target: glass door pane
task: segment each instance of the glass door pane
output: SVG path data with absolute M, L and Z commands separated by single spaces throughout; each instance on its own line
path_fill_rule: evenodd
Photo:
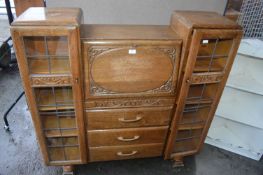
M 200 41 L 200 47 L 198 53 L 194 70 L 194 72 L 219 72 L 224 71 L 225 67 L 227 63 L 227 60 L 233 44 L 233 39 L 222 39 L 218 38 L 216 39 L 204 39 Z
M 73 99 L 72 88 L 70 87 L 42 87 L 40 88 L 36 88 L 34 89 L 39 111 L 62 110 L 69 109 L 74 109 Z
M 68 41 L 66 36 L 28 36 L 30 37 L 25 37 L 23 38 L 24 42 L 26 57 L 28 61 L 28 63 L 29 69 L 31 74 L 59 74 L 70 73 L 70 69 L 68 45 Z

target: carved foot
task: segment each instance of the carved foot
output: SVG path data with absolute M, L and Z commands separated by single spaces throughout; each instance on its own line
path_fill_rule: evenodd
M 74 175 L 74 168 L 71 164 L 70 166 L 63 166 L 63 174 L 61 175 Z
M 184 165 L 183 161 L 183 157 L 177 157 L 173 158 L 174 163 L 173 164 L 173 168 L 179 167 L 183 167 Z

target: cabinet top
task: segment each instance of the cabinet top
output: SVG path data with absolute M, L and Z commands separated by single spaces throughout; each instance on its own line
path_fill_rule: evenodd
M 235 22 L 223 16 L 222 16 L 215 12 L 194 11 L 175 11 L 172 16 L 172 22 L 173 24 L 173 20 L 176 19 L 185 25 L 189 28 L 201 28 L 220 29 L 239 29 L 242 27 Z
M 12 24 L 12 26 L 63 26 L 76 25 L 80 25 L 82 16 L 82 12 L 80 8 L 52 8 L 36 7 L 32 7 L 28 9 L 17 18 Z
M 180 39 L 178 35 L 169 27 L 171 26 L 161 25 L 100 25 L 102 24 L 93 25 L 83 24 L 85 25 L 81 25 L 81 39 L 96 40 L 106 39 L 111 40 L 124 40 L 128 39 L 135 40 L 141 40 L 141 39 L 145 40 L 149 39 L 149 40 L 153 39 L 160 40 L 175 40 Z

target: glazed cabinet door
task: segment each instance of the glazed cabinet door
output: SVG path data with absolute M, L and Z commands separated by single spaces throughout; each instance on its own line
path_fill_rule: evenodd
M 79 44 L 79 29 L 76 27 L 15 27 L 11 29 L 20 71 L 23 82 L 26 95 L 42 153 L 47 164 L 56 165 L 62 165 L 82 163 L 86 161 L 86 156 L 82 101 L 83 101 L 81 76 L 80 71 Z
M 203 143 L 208 131 L 227 79 L 241 39 L 242 33 L 240 30 L 207 30 L 195 29 L 193 35 L 192 42 L 190 48 L 187 64 L 184 71 L 183 81 L 177 101 L 177 105 L 174 117 L 172 122 L 165 152 L 165 157 L 168 158 L 184 156 L 198 152 Z

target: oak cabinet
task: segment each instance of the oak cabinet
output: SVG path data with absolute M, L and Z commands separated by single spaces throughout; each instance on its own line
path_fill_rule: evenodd
M 111 25 L 91 25 L 81 24 L 82 14 L 80 9 L 68 8 L 30 8 L 12 24 L 11 30 L 22 79 L 38 140 L 46 165 L 64 165 L 83 164 L 88 162 L 127 159 L 147 157 L 162 156 L 167 159 L 175 159 L 175 166 L 182 165 L 182 160 L 184 156 L 197 153 L 202 146 L 224 87 L 242 36 L 242 31 L 237 24 L 217 14 L 209 12 L 194 12 L 178 11 L 173 14 L 170 26 Z

